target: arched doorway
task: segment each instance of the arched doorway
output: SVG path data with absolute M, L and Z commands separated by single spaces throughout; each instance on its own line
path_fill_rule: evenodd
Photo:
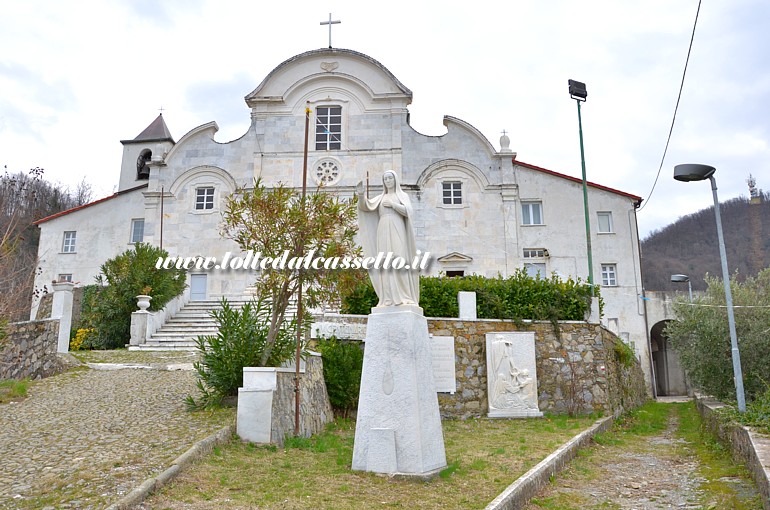
M 665 327 L 669 320 L 663 320 L 652 326 L 650 334 L 652 353 L 656 379 L 656 391 L 658 396 L 679 396 L 688 395 L 690 392 L 685 373 L 679 361 L 678 355 L 670 346 L 668 339 L 665 334 Z

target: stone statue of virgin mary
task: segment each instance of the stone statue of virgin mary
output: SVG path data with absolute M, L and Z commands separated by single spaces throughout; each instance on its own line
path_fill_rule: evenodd
M 359 182 L 358 190 L 359 200 L 359 233 L 365 257 L 375 257 L 381 252 L 386 255 L 390 252 L 393 257 L 402 257 L 407 265 L 412 264 L 416 254 L 414 231 L 412 224 L 413 212 L 411 202 L 407 194 L 401 189 L 398 177 L 394 171 L 388 170 L 382 176 L 383 194 L 370 199 L 364 196 L 363 187 Z M 373 268 L 368 271 L 379 301 L 378 306 L 419 305 L 419 269 L 379 269 Z

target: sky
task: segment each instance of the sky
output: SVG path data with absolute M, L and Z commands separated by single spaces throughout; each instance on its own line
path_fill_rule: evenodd
M 501 131 L 506 130 L 518 160 L 572 176 L 581 177 L 577 108 L 567 91 L 568 78 L 587 83 L 588 99 L 581 105 L 587 180 L 645 198 L 638 219 L 641 237 L 714 203 L 707 182 L 681 183 L 672 179 L 674 164 L 704 163 L 715 167 L 720 201 L 748 195 L 747 177 L 752 173 L 759 188 L 770 191 L 770 3 L 766 0 L 703 0 L 676 122 L 657 186 L 648 201 L 668 138 L 699 0 L 572 1 L 550 0 L 408 2 L 316 1 L 267 2 L 224 0 L 124 0 L 71 2 L 0 0 L 0 164 L 12 173 L 42 166 L 46 179 L 74 189 L 85 177 L 98 199 L 117 190 L 122 152 L 121 140 L 134 139 L 161 111 L 175 140 L 197 126 L 216 120 L 220 129 L 215 138 L 222 143 L 243 136 L 250 123 L 249 110 L 243 99 L 278 64 L 302 52 L 328 46 L 329 28 L 319 24 L 333 15 L 332 46 L 360 51 L 379 61 L 412 91 L 411 126 L 425 135 L 445 134 L 444 115 L 456 116 L 479 129 L 498 150 Z

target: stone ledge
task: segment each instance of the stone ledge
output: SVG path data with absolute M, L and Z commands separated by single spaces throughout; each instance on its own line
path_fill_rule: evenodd
M 158 475 L 147 479 L 118 501 L 105 509 L 108 510 L 127 510 L 135 507 L 140 504 L 151 494 L 165 485 L 196 460 L 211 452 L 215 445 L 224 444 L 230 441 L 235 433 L 235 425 L 228 425 L 214 434 L 198 442 L 172 462 L 171 466 Z
M 764 510 L 770 510 L 770 437 L 755 432 L 749 427 L 721 420 L 714 411 L 726 405 L 707 396 L 695 395 L 696 406 L 710 432 L 717 436 L 720 441 L 728 445 L 732 449 L 733 458 L 746 464 L 753 478 L 762 497 Z
M 579 449 L 585 446 L 596 433 L 607 431 L 613 422 L 614 417 L 606 417 L 597 421 L 588 429 L 575 436 L 507 487 L 501 494 L 485 507 L 485 510 L 515 510 L 523 508 L 555 474 L 559 472 L 576 456 Z

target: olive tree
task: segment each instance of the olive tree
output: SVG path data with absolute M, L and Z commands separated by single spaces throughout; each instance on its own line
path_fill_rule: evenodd
M 341 293 L 346 292 L 365 277 L 364 271 L 343 268 L 345 261 L 360 255 L 360 249 L 355 243 L 354 238 L 357 231 L 357 214 L 355 199 L 346 201 L 321 189 L 302 197 L 299 191 L 281 184 L 269 189 L 260 180 L 256 180 L 252 188 L 241 188 L 227 198 L 223 214 L 222 235 L 236 242 L 242 250 L 261 254 L 261 258 L 269 257 L 277 261 L 261 269 L 255 284 L 260 297 L 268 300 L 271 306 L 270 322 L 266 345 L 260 361 L 263 366 L 268 360 L 293 298 L 302 287 L 302 304 L 305 309 L 338 300 Z M 325 265 L 308 266 L 309 259 L 328 261 Z M 337 269 L 331 267 L 336 260 Z
M 724 288 L 722 279 L 706 276 L 707 291 L 691 303 L 681 299 L 675 302 L 676 319 L 666 326 L 666 333 L 673 347 L 680 356 L 681 362 L 692 382 L 702 390 L 720 399 L 735 399 L 735 390 Z M 752 400 L 765 392 L 770 382 L 770 267 L 742 282 L 731 277 L 737 335 L 744 381 L 746 400 Z

